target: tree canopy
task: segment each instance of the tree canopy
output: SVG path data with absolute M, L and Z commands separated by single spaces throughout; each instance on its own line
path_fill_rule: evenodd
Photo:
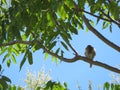
M 0 55 L 4 55 L 2 62 L 7 62 L 7 66 L 9 67 L 11 63 L 11 62 L 15 63 L 17 62 L 16 57 L 20 55 L 20 54 L 24 54 L 24 56 L 22 60 L 21 59 L 20 70 L 21 70 L 26 60 L 28 60 L 30 65 L 34 64 L 33 63 L 33 58 L 32 54 L 36 51 L 39 50 L 43 50 L 43 54 L 44 52 L 46 59 L 50 54 L 57 63 L 58 59 L 62 61 L 71 63 L 79 60 L 83 60 L 84 62 L 91 63 L 94 65 L 96 65 L 112 71 L 115 72 L 120 73 L 120 70 L 114 67 L 104 63 L 97 61 L 93 61 L 89 59 L 77 52 L 71 44 L 72 36 L 73 34 L 78 35 L 78 31 L 80 30 L 84 30 L 85 32 L 90 31 L 94 34 L 106 44 L 110 47 L 114 49 L 118 52 L 120 52 L 120 46 L 109 40 L 99 32 L 99 29 L 94 28 L 94 23 L 98 24 L 102 22 L 102 26 L 101 29 L 104 29 L 109 28 L 109 29 L 112 34 L 113 29 L 113 25 L 119 26 L 117 27 L 120 28 L 120 1 L 118 0 L 1 0 L 0 5 Z M 72 58 L 66 58 L 64 54 L 65 54 L 65 50 L 69 52 L 72 50 L 74 57 Z M 92 17 L 96 18 L 96 21 L 90 19 L 90 17 Z M 61 44 L 62 48 L 58 46 L 58 43 Z

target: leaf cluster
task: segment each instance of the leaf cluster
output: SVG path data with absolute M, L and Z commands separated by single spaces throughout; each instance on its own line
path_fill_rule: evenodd
M 0 89 L 7 90 L 8 86 L 8 83 L 11 83 L 11 80 L 7 77 L 3 75 L 2 74 L 4 70 L 3 71 L 2 67 L 0 63 Z
M 105 83 L 104 84 L 104 89 L 102 90 L 120 90 L 120 84 L 116 84 L 107 82 Z

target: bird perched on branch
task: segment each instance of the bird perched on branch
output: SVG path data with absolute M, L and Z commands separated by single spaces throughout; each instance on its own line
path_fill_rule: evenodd
M 95 48 L 90 45 L 88 45 L 85 49 L 85 56 L 90 59 L 93 60 L 96 54 Z M 90 63 L 90 69 L 92 67 L 92 63 Z

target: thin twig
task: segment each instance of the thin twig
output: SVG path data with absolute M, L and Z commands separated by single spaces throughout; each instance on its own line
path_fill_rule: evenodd
M 76 3 L 74 3 L 75 7 L 76 8 L 72 8 L 78 11 L 79 12 L 85 12 L 85 13 L 97 18 L 98 18 L 102 20 L 115 23 L 116 25 L 120 26 L 120 23 L 115 20 L 114 20 L 104 13 L 102 12 L 108 19 L 102 17 L 94 14 L 90 12 L 84 10 L 80 8 L 79 9 Z M 67 6 L 67 5 L 66 4 L 66 6 Z

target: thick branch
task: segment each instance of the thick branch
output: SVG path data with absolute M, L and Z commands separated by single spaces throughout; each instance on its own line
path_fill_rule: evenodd
M 34 44 L 36 42 L 36 44 L 40 45 L 43 50 L 51 55 L 56 57 L 60 59 L 62 61 L 70 63 L 75 62 L 79 60 L 81 60 L 86 62 L 90 64 L 91 63 L 94 65 L 99 66 L 111 71 L 118 73 L 120 73 L 120 70 L 114 67 L 108 65 L 101 62 L 95 61 L 93 61 L 85 57 L 78 55 L 77 55 L 74 57 L 70 59 L 66 58 L 63 57 L 58 55 L 59 54 L 56 54 L 53 52 L 49 50 L 42 44 L 41 43 L 40 41 L 35 41 L 34 40 Z M 33 41 L 25 41 L 20 40 L 16 41 L 12 41 L 8 43 L 4 43 L 0 45 L 0 47 L 4 46 L 8 46 L 16 44 L 25 44 L 29 45 L 33 43 Z
M 115 44 L 112 42 L 111 42 L 107 39 L 101 34 L 93 27 L 92 26 L 89 22 L 89 20 L 84 16 L 82 16 L 82 18 L 89 30 L 92 32 L 99 38 L 108 45 L 110 46 L 119 52 L 120 52 L 120 47 Z
M 74 57 L 71 59 L 65 58 L 56 54 L 55 53 L 50 51 L 42 45 L 42 49 L 44 50 L 51 55 L 56 57 L 60 59 L 62 61 L 70 63 L 75 62 L 79 60 L 82 60 L 90 64 L 91 63 L 94 65 L 99 66 L 114 72 L 119 73 L 120 73 L 120 70 L 116 68 L 103 63 L 96 61 L 94 61 L 85 57 L 78 55 Z

